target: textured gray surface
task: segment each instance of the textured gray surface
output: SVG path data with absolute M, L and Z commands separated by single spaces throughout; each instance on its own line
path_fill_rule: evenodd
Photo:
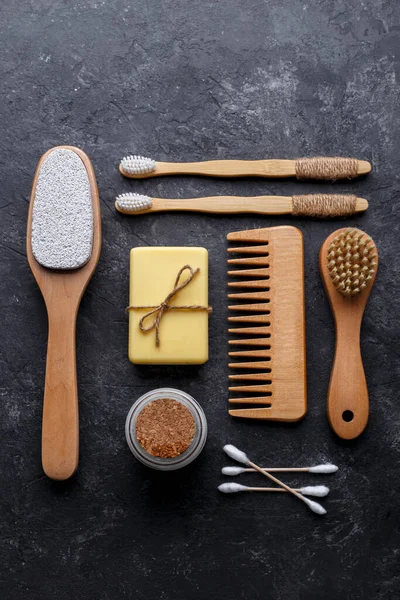
M 70 600 L 138 598 L 169 600 L 240 599 L 285 600 L 352 599 L 394 600 L 400 596 L 399 511 L 400 414 L 398 400 L 400 295 L 398 249 L 399 227 L 399 99 L 400 9 L 395 0 L 262 0 L 137 2 L 130 0 L 71 2 L 64 0 L 25 0 L 0 4 L 0 163 L 2 184 L 0 194 L 0 314 L 1 480 L 0 591 L 4 600 Z M 331 434 L 326 418 L 325 403 L 334 342 L 332 316 L 318 275 L 317 252 L 324 238 L 343 223 L 296 220 L 305 237 L 309 412 L 303 422 L 293 425 L 238 422 L 227 417 L 225 234 L 238 229 L 295 222 L 289 218 L 217 217 L 202 215 L 151 215 L 133 219 L 116 213 L 112 202 L 117 193 L 132 191 L 162 198 L 214 194 L 289 194 L 321 191 L 353 192 L 371 199 L 368 214 L 344 222 L 368 230 L 380 251 L 380 269 L 366 312 L 363 330 L 363 351 L 371 398 L 371 416 L 367 432 L 354 443 L 341 442 Z M 45 309 L 25 257 L 25 227 L 32 176 L 40 155 L 52 146 L 65 143 L 80 146 L 93 160 L 101 195 L 104 242 L 100 263 L 80 306 L 77 343 L 81 420 L 81 458 L 78 476 L 66 484 L 54 484 L 43 477 L 40 465 L 40 430 L 47 327 Z M 135 368 L 127 359 L 128 260 L 130 247 L 149 244 L 204 245 L 210 252 L 210 301 L 213 306 L 209 363 L 201 368 Z M 209 419 L 210 437 L 201 458 L 184 472 L 173 474 L 152 473 L 135 463 L 124 441 L 124 419 L 132 401 L 145 391 L 162 385 L 183 388 L 200 401 Z M 372 160 L 374 171 L 366 178 L 336 185 L 254 180 L 235 181 L 173 178 L 134 182 L 122 179 L 117 168 L 120 159 L 131 152 L 164 160 L 199 160 L 207 158 L 290 158 L 317 153 L 351 155 Z M 285 496 L 241 495 L 226 497 L 216 493 L 220 467 L 227 463 L 220 446 L 230 440 L 260 462 L 287 465 L 331 460 L 340 466 L 340 472 L 326 480 L 334 491 L 324 502 L 329 514 L 320 519 Z M 301 485 L 311 483 L 309 477 L 291 477 L 290 482 Z M 262 482 L 250 475 L 241 483 Z
M 86 264 L 91 257 L 93 244 L 93 210 L 89 178 L 85 167 L 80 157 L 72 150 L 56 148 L 46 156 L 41 165 L 37 181 L 32 216 L 32 251 L 35 258 L 42 266 L 52 269 L 76 269 Z

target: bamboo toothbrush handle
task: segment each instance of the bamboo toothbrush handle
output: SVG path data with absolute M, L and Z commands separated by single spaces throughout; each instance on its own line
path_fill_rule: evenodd
M 76 310 L 67 307 L 65 311 L 61 299 L 60 305 L 53 308 L 49 313 L 49 326 L 43 414 L 42 435 L 42 465 L 47 476 L 56 480 L 64 480 L 70 477 L 76 470 L 78 463 L 79 432 L 78 427 L 78 402 L 76 364 Z
M 272 214 L 291 214 L 293 205 L 291 197 L 279 196 L 268 196 L 248 197 L 244 198 L 235 196 L 216 196 L 212 197 L 187 199 L 169 199 L 153 198 L 151 212 L 174 211 L 189 211 L 226 214 L 239 213 Z
M 369 399 L 367 386 L 360 349 L 360 339 L 361 315 L 348 311 L 336 316 L 336 345 L 334 362 L 329 387 L 327 404 L 329 423 L 338 436 L 345 439 L 352 439 L 358 437 L 366 427 L 369 414 Z
M 257 160 L 253 161 L 239 160 L 216 160 L 211 161 L 183 163 L 161 162 L 156 161 L 156 169 L 150 173 L 146 173 L 146 177 L 169 175 L 201 175 L 217 177 L 243 177 L 247 176 L 264 177 L 293 177 L 296 175 L 295 160 Z

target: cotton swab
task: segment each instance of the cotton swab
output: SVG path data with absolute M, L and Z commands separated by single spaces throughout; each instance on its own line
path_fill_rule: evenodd
M 287 493 L 287 490 L 279 487 L 274 488 L 262 487 L 252 487 L 246 486 L 232 482 L 228 482 L 220 485 L 218 488 L 219 491 L 225 493 L 233 493 L 245 491 L 253 492 L 257 491 L 266 492 L 280 492 Z M 327 486 L 321 485 L 315 486 L 307 486 L 300 488 L 293 489 L 297 492 L 308 496 L 323 497 L 327 496 L 330 490 Z
M 267 471 L 271 473 L 276 472 L 307 472 L 317 474 L 330 474 L 335 472 L 338 470 L 338 466 L 328 463 L 323 464 L 310 467 L 292 468 L 272 468 L 262 467 L 262 469 Z M 229 466 L 221 468 L 224 475 L 235 476 L 247 472 L 256 472 L 256 470 L 252 468 L 234 467 Z
M 310 500 L 291 488 L 281 481 L 254 463 L 250 461 L 246 454 L 231 444 L 229 444 L 222 447 L 226 454 L 236 461 L 246 465 L 246 466 L 251 467 L 273 481 L 288 492 L 294 495 L 308 506 L 315 514 L 323 515 L 327 512 L 321 505 L 316 502 Z

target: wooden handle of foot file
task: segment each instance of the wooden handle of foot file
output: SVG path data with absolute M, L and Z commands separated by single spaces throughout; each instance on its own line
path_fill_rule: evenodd
M 344 439 L 352 439 L 358 437 L 363 431 L 367 425 L 369 413 L 369 397 L 360 348 L 360 331 L 362 315 L 349 311 L 336 314 L 336 346 L 334 362 L 330 380 L 327 403 L 328 418 L 331 426 L 337 435 Z
M 53 310 L 49 310 L 49 326 L 46 371 L 42 431 L 42 465 L 47 476 L 56 480 L 66 480 L 76 471 L 78 465 L 79 439 L 78 414 L 78 401 L 76 363 L 76 308 L 70 306 L 60 300 L 60 306 L 54 306 Z

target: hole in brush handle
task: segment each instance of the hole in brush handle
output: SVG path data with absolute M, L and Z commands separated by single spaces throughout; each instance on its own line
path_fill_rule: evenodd
M 350 422 L 352 421 L 354 417 L 354 413 L 350 410 L 344 410 L 342 414 L 342 419 L 346 422 Z

